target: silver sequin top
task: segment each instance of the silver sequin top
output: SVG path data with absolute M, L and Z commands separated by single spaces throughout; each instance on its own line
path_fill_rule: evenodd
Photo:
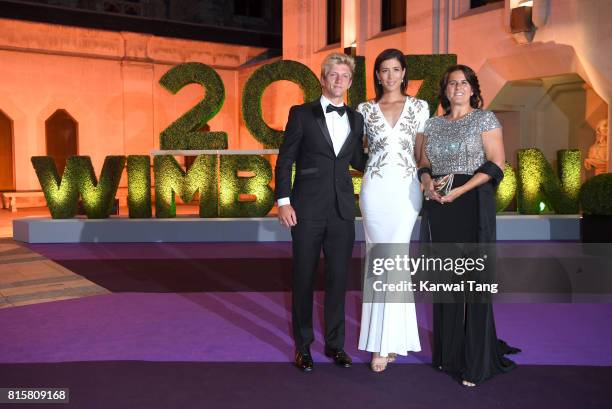
M 431 165 L 433 175 L 445 175 L 450 173 L 467 174 L 472 174 L 483 164 L 487 161 L 482 142 L 482 133 L 502 127 L 492 111 L 476 109 L 458 120 L 449 120 L 442 116 L 432 117 L 426 121 L 424 133 L 426 138 L 425 147 L 426 153 Z

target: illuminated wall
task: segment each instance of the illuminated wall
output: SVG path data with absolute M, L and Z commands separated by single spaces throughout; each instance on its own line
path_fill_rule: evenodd
M 406 26 L 381 32 L 380 1 L 342 0 L 343 7 L 341 41 L 330 45 L 326 44 L 325 0 L 284 0 L 283 57 L 299 61 L 316 68 L 329 51 L 341 51 L 354 43 L 357 55 L 365 56 L 368 76 L 368 97 L 374 96 L 373 83 L 370 78 L 376 55 L 390 46 L 402 49 L 406 54 L 426 54 L 449 53 L 457 55 L 459 63 L 471 66 L 478 74 L 486 106 L 490 104 L 502 89 L 511 81 L 528 80 L 573 74 L 577 74 L 585 83 L 607 105 L 602 109 L 596 101 L 587 100 L 586 118 L 591 125 L 606 116 L 612 119 L 612 47 L 603 39 L 609 37 L 610 19 L 601 16 L 612 16 L 612 2 L 608 0 L 534 0 L 534 16 L 539 26 L 531 43 L 520 45 L 510 31 L 510 9 L 517 1 L 508 0 L 469 10 L 469 0 L 437 1 L 409 1 L 406 10 Z M 551 150 L 547 156 L 553 160 L 557 148 L 582 148 L 582 146 L 564 145 Z M 416 80 L 408 88 L 415 94 L 419 84 Z M 533 146 L 520 143 L 511 150 Z M 608 170 L 612 172 L 612 160 L 608 160 Z M 609 156 L 612 149 L 612 144 L 608 144 Z M 547 151 L 546 145 L 537 147 Z
M 96 175 L 100 173 L 106 155 L 147 155 L 159 146 L 159 135 L 173 122 L 201 100 L 205 91 L 199 85 L 189 85 L 173 95 L 157 83 L 172 66 L 191 60 L 213 66 L 224 84 L 225 99 L 220 111 L 209 121 L 210 131 L 227 131 L 229 149 L 258 149 L 264 146 L 252 137 L 241 116 L 241 98 L 245 83 L 257 68 L 281 58 L 252 62 L 266 50 L 260 48 L 164 38 L 141 34 L 113 32 L 0 19 L 0 110 L 12 121 L 15 186 L 17 190 L 40 190 L 30 157 L 45 155 L 45 121 L 59 109 L 65 109 L 78 125 L 78 155 L 90 155 Z M 447 2 L 412 2 L 407 9 L 407 26 L 380 33 L 380 1 L 343 0 L 341 43 L 325 45 L 325 1 L 284 0 L 283 5 L 283 58 L 302 62 L 317 74 L 321 60 L 328 53 L 354 44 L 357 55 L 366 57 L 367 97 L 373 96 L 371 72 L 377 53 L 392 45 L 409 54 L 453 53 L 458 55 L 458 61 L 472 66 L 478 73 L 487 104 L 511 81 L 575 74 L 607 104 L 607 112 L 610 117 L 612 51 L 604 40 L 610 23 L 598 16 L 612 15 L 612 2 L 604 0 L 551 2 L 546 24 L 539 28 L 532 44 L 519 45 L 506 26 L 509 1 L 469 11 L 465 1 Z M 298 85 L 282 80 L 267 88 L 261 101 L 264 118 L 272 128 L 282 129 L 290 106 L 303 100 Z M 598 105 L 588 123 L 596 122 L 605 111 Z M 412 81 L 408 90 L 415 95 L 421 81 Z M 127 188 L 127 172 L 123 172 L 119 190 Z M 514 149 L 531 147 L 520 142 Z
M 199 102 L 205 93 L 198 85 L 190 85 L 173 95 L 157 83 L 172 66 L 189 61 L 198 61 L 213 67 L 223 81 L 226 97 L 221 110 L 208 122 L 212 131 L 223 130 L 229 134 L 229 147 L 235 149 L 253 146 L 253 140 L 240 123 L 241 66 L 267 50 L 261 48 L 155 37 L 151 35 L 115 32 L 0 19 L 0 86 L 3 91 L 0 95 L 0 109 L 13 122 L 15 184 L 16 190 L 39 190 L 40 186 L 30 162 L 32 156 L 46 155 L 45 140 L 45 122 L 59 109 L 65 110 L 78 123 L 78 155 L 89 155 L 98 174 L 107 155 L 149 155 L 153 149 L 159 149 L 159 134 L 174 121 Z M 120 186 L 127 187 L 127 177 L 124 173 Z

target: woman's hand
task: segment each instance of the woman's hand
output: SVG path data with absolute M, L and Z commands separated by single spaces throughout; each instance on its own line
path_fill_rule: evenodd
M 459 197 L 464 193 L 463 189 L 460 187 L 457 188 L 455 188 L 451 189 L 447 195 L 442 196 L 440 201 L 442 204 L 446 203 L 450 203 L 457 199 Z
M 436 193 L 434 182 L 429 175 L 423 175 L 421 185 L 421 190 L 424 192 L 425 200 L 436 200 L 440 203 L 441 197 L 437 191 Z

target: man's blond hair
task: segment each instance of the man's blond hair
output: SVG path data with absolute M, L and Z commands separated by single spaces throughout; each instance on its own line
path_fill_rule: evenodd
M 338 65 L 343 64 L 349 67 L 352 79 L 355 68 L 355 63 L 354 58 L 350 56 L 345 54 L 337 53 L 333 53 L 326 56 L 321 65 L 321 76 L 326 77 L 329 72 L 334 64 Z

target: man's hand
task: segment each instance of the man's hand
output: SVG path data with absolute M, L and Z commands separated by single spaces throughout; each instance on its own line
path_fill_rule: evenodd
M 280 224 L 287 227 L 291 227 L 296 225 L 297 221 L 296 214 L 293 207 L 289 204 L 278 207 L 278 217 Z

